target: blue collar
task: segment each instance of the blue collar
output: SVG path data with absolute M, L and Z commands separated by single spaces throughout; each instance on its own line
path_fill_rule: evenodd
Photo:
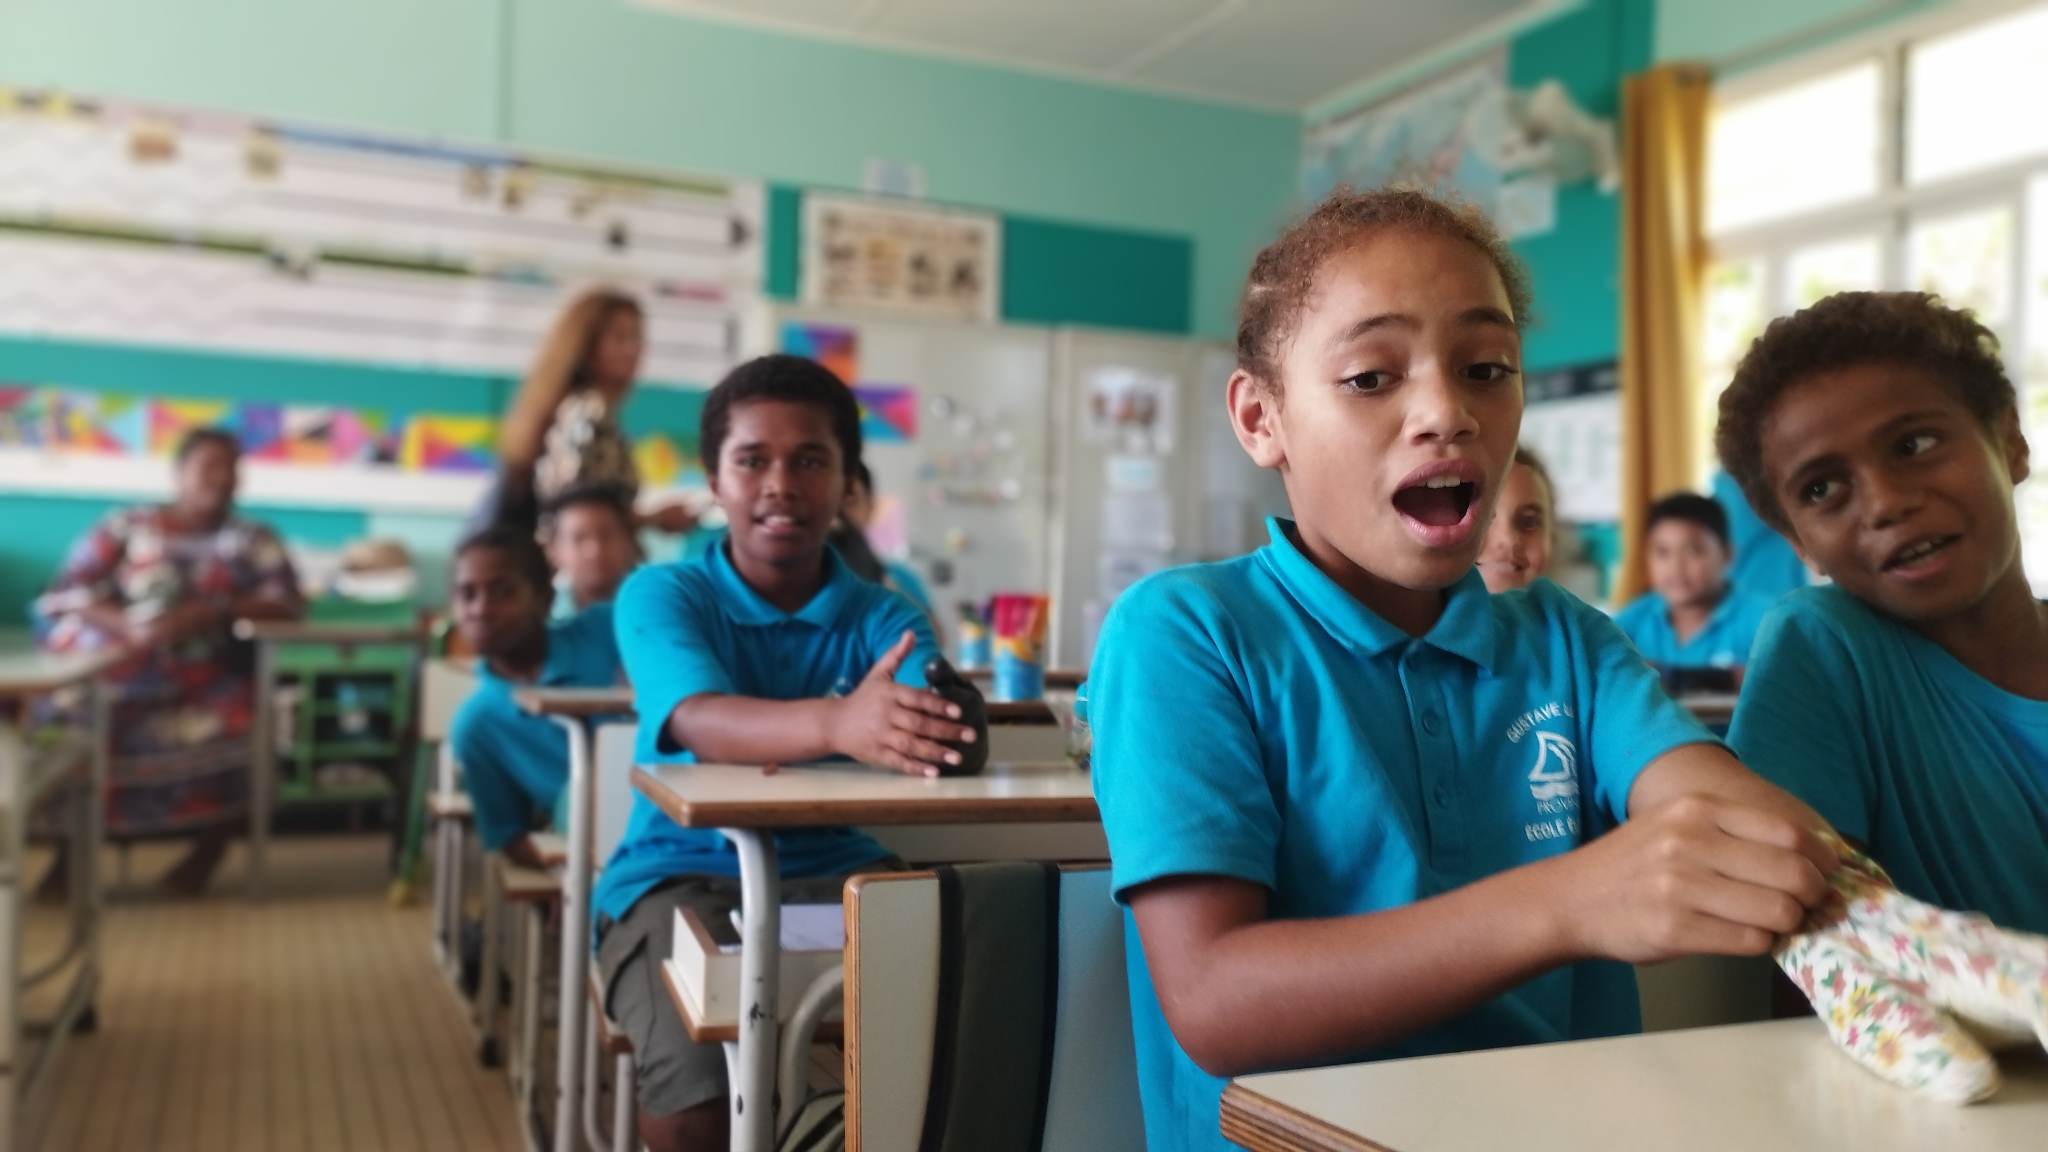
M 1289 534 L 1293 521 L 1275 517 L 1267 519 L 1270 543 L 1259 555 L 1281 585 L 1328 633 L 1353 650 L 1375 658 L 1411 642 L 1421 642 L 1467 660 L 1492 672 L 1499 653 L 1499 629 L 1494 604 L 1476 567 L 1447 589 L 1443 613 L 1423 637 L 1413 637 L 1384 619 L 1335 582 L 1301 551 Z
M 728 556 L 729 540 L 721 540 L 711 548 L 704 561 L 711 577 L 719 592 L 718 606 L 732 621 L 745 626 L 770 626 L 798 620 L 824 630 L 834 627 L 861 582 L 829 546 L 825 549 L 826 571 L 824 584 L 810 600 L 794 613 L 787 613 L 767 601 L 745 581 Z

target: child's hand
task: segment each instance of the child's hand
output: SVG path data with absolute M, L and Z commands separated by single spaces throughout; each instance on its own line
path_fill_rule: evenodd
M 1700 794 L 1677 799 L 1628 821 L 1616 830 L 1554 862 L 1570 874 L 1560 889 L 1568 944 L 1576 954 L 1646 964 L 1693 954 L 1758 955 L 1768 951 L 1779 936 L 1796 930 L 1829 892 L 1826 876 L 1836 865 L 1836 854 L 1814 832 L 1781 815 Z
M 894 678 L 915 645 L 915 634 L 907 631 L 873 667 L 852 694 L 837 701 L 830 730 L 830 743 L 835 752 L 868 763 L 883 765 L 912 775 L 939 776 L 941 765 L 959 765 L 961 754 L 939 742 L 971 743 L 976 737 L 973 729 L 959 724 L 960 709 L 933 692 L 896 683 Z

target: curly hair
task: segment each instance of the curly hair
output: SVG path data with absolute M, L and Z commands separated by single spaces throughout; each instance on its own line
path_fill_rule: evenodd
M 1857 292 L 1837 293 L 1791 315 L 1773 320 L 1745 353 L 1721 397 L 1714 445 L 1725 469 L 1736 480 L 1753 508 L 1778 530 L 1789 530 L 1789 522 L 1772 488 L 1761 449 L 1765 424 L 1784 392 L 1817 373 L 1876 362 L 1921 368 L 1943 383 L 1988 430 L 2016 406 L 2016 391 L 2000 358 L 1998 338 L 1970 312 L 1948 306 L 1929 292 Z
M 863 459 L 859 404 L 848 387 L 831 371 L 812 360 L 784 353 L 762 356 L 737 366 L 715 386 L 707 397 L 700 415 L 700 449 L 705 471 L 717 475 L 721 450 L 730 430 L 733 409 L 754 401 L 778 401 L 812 406 L 828 417 L 842 454 L 843 466 L 849 479 Z
M 1368 235 L 1385 230 L 1405 230 L 1453 238 L 1472 244 L 1494 267 L 1503 283 L 1517 327 L 1527 329 L 1531 319 L 1532 295 L 1527 271 L 1489 220 L 1475 208 L 1414 188 L 1397 186 L 1360 191 L 1341 187 L 1287 228 L 1255 257 L 1240 299 L 1236 346 L 1238 366 L 1269 387 L 1280 382 L 1279 363 L 1285 344 L 1293 337 L 1325 260 Z

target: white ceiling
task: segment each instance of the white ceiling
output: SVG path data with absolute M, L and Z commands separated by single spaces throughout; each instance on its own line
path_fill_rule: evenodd
M 635 0 L 639 5 L 719 21 L 1074 77 L 1249 106 L 1300 111 L 1398 74 L 1420 59 L 1502 39 L 1505 33 L 1577 6 L 1583 0 Z

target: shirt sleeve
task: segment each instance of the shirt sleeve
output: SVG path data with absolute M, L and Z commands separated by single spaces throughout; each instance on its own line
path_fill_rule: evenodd
M 1589 672 L 1591 708 L 1586 719 L 1590 729 L 1593 792 L 1606 816 L 1617 823 L 1627 817 L 1629 792 L 1640 773 L 1660 757 L 1682 746 L 1719 742 L 1690 712 L 1664 693 L 1659 676 L 1616 625 L 1601 612 L 1559 592 L 1581 641 Z
M 495 714 L 482 689 L 464 702 L 451 722 L 449 741 L 471 800 L 478 837 L 486 851 L 499 851 L 529 832 L 531 813 L 530 802 L 518 786 L 510 765 L 506 761 L 509 749 L 493 726 L 509 719 Z
M 1869 844 L 1871 835 L 1871 812 L 1877 792 L 1866 733 L 1873 729 L 1844 690 L 1858 681 L 1849 648 L 1818 611 L 1794 596 L 1778 605 L 1765 619 L 1753 651 L 1730 732 L 1730 744 L 1748 768 L 1806 802 L 1847 838 Z
M 653 757 L 673 759 L 682 751 L 669 736 L 669 721 L 678 707 L 692 697 L 705 694 L 729 694 L 736 691 L 730 669 L 720 660 L 706 623 L 716 607 L 703 601 L 695 586 L 671 568 L 642 568 L 623 585 L 612 611 L 619 654 L 632 687 L 639 719 L 641 752 Z
M 1209 875 L 1238 879 L 1272 888 L 1282 819 L 1266 773 L 1254 720 L 1225 638 L 1227 617 L 1215 594 L 1184 576 L 1171 574 L 1136 585 L 1120 597 L 1105 623 L 1088 679 L 1094 787 L 1111 853 L 1113 891 L 1120 901 L 1136 886 L 1174 875 Z

